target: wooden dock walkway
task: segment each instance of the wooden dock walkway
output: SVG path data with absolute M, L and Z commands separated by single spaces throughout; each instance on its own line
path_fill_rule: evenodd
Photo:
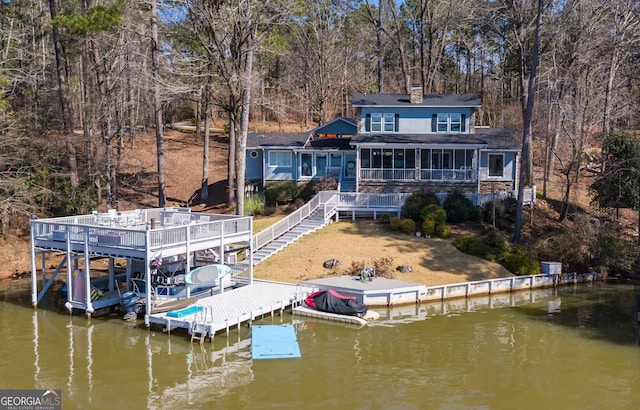
M 149 323 L 157 324 L 163 326 L 164 331 L 170 332 L 175 329 L 180 328 L 186 329 L 193 340 L 203 341 L 206 336 L 212 340 L 216 333 L 225 330 L 228 334 L 230 327 L 239 327 L 241 323 L 247 322 L 251 323 L 255 318 L 263 318 L 269 315 L 273 316 L 276 312 L 280 314 L 287 308 L 301 303 L 312 292 L 311 288 L 285 283 L 254 280 L 253 284 L 242 286 L 200 299 L 194 306 L 196 306 L 195 312 L 179 317 L 171 317 L 170 312 L 152 314 L 148 316 Z

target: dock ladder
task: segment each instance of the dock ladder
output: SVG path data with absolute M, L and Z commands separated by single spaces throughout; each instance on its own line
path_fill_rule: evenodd
M 213 321 L 213 309 L 211 306 L 207 306 L 195 314 L 194 321 L 192 322 L 190 331 L 191 335 L 191 340 L 192 344 L 196 339 L 202 344 L 207 336 L 210 332 L 210 327 L 206 324 Z M 212 339 L 213 334 L 209 335 Z

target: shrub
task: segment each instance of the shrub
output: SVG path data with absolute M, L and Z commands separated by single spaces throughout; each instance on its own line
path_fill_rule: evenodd
M 447 213 L 440 205 L 431 204 L 424 207 L 420 212 L 421 220 L 433 220 L 435 225 L 444 223 L 447 219 Z
M 368 266 L 372 267 L 375 271 L 375 276 L 379 276 L 389 278 L 393 277 L 393 258 L 389 257 L 382 257 L 374 259 L 369 263 L 362 261 L 352 261 L 351 265 L 346 271 L 347 274 L 353 276 L 360 276 L 365 267 Z
M 305 203 L 302 199 L 298 198 L 287 206 L 285 210 L 285 213 L 289 214 L 295 211 L 304 205 Z
M 456 191 L 447 196 L 443 203 L 443 207 L 446 211 L 447 221 L 450 223 L 462 223 L 468 221 L 471 217 L 474 211 L 474 206 L 473 202 L 461 193 Z
M 264 208 L 265 208 L 264 199 L 261 194 L 252 194 L 246 198 L 245 203 L 245 215 L 259 215 L 263 214 Z
M 508 231 L 513 228 L 514 219 L 517 206 L 517 200 L 511 198 L 507 198 L 501 201 L 486 203 L 483 210 L 484 221 L 489 224 L 493 224 L 494 211 L 495 213 L 495 222 L 497 228 Z
M 421 192 L 419 193 L 415 193 L 409 196 L 406 200 L 404 206 L 405 210 L 404 211 L 407 217 L 417 221 L 421 221 L 421 212 L 424 207 L 431 204 L 440 205 L 440 202 L 435 194 L 431 192 Z
M 301 199 L 305 202 L 309 201 L 314 196 L 318 193 L 318 187 L 316 181 L 310 181 L 309 183 L 303 184 L 299 186 L 296 193 L 295 192 L 295 197 Z
M 378 220 L 380 224 L 390 224 L 390 222 L 391 216 L 387 214 L 384 214 L 380 216 Z
M 626 241 L 620 238 L 613 232 L 600 232 L 598 234 L 590 247 L 591 259 L 590 263 L 597 271 L 606 271 L 610 273 L 616 273 L 626 271 L 631 269 L 635 261 L 636 251 L 633 244 Z
M 461 235 L 453 240 L 452 243 L 457 249 L 464 253 L 481 258 L 488 260 L 495 260 L 494 254 L 492 250 L 485 242 L 481 237 L 470 235 Z
M 474 206 L 468 219 L 472 222 L 479 223 L 483 221 L 483 208 L 480 206 Z
M 428 235 L 430 236 L 434 234 L 435 228 L 436 225 L 434 220 L 430 219 L 428 219 L 423 222 L 422 226 L 422 230 L 423 234 Z
M 401 222 L 400 226 L 400 230 L 405 233 L 409 234 L 413 234 L 416 230 L 416 226 L 415 222 L 411 219 L 403 219 Z
M 373 260 L 372 264 L 375 271 L 375 275 L 383 277 L 390 278 L 393 276 L 393 257 L 382 257 Z
M 360 276 L 361 272 L 365 268 L 366 264 L 364 261 L 352 261 L 350 266 L 347 270 L 347 274 L 351 275 L 352 276 Z
M 502 254 L 498 262 L 511 272 L 517 275 L 533 275 L 540 274 L 541 270 L 540 263 L 536 260 L 527 256 L 522 248 L 516 245 L 511 246 L 511 250 Z
M 507 237 L 500 231 L 496 230 L 492 230 L 483 238 L 483 242 L 496 254 L 500 254 L 509 250 L 511 245 Z
M 269 183 L 265 188 L 264 192 L 265 200 L 265 204 L 269 206 L 276 206 L 279 204 L 288 203 L 292 201 L 296 197 L 297 189 L 292 181 L 278 181 L 280 182 Z
M 435 227 L 435 235 L 441 238 L 446 239 L 451 237 L 452 233 L 451 227 L 445 224 L 437 224 Z
M 401 225 L 401 221 L 400 218 L 394 216 L 390 218 L 390 225 L 391 229 L 396 230 L 400 230 Z

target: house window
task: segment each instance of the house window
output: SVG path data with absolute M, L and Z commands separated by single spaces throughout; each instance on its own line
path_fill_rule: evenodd
M 504 154 L 489 154 L 488 158 L 489 162 L 489 177 L 498 178 L 502 178 L 504 175 Z
M 465 132 L 466 116 L 462 114 L 458 113 L 439 113 L 433 115 L 432 122 L 432 132 L 445 133 L 461 133 Z
M 269 151 L 269 166 L 274 167 L 281 166 L 286 167 L 290 167 L 292 164 L 292 155 L 290 151 Z
M 371 113 L 370 116 L 370 132 L 396 132 L 396 118 L 395 114 L 391 113 Z
M 307 153 L 303 153 L 302 155 L 301 153 L 301 176 L 306 176 L 308 177 L 312 175 L 312 161 L 313 159 L 312 154 Z
M 325 154 L 316 154 L 316 170 L 315 175 L 318 176 L 323 176 L 326 174 L 327 160 L 327 155 Z

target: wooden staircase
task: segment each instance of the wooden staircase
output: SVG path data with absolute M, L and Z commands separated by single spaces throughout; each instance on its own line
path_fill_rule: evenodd
M 259 249 L 255 250 L 253 254 L 253 262 L 254 266 L 278 252 L 300 238 L 308 234 L 316 231 L 327 225 L 332 219 L 326 219 L 323 208 L 319 208 L 314 211 L 306 218 L 286 232 Z M 249 269 L 249 259 L 245 260 L 237 264 L 236 268 Z

